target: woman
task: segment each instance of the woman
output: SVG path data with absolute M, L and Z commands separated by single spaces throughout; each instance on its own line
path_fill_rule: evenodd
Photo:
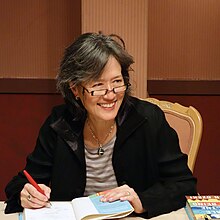
M 185 205 L 185 195 L 196 195 L 196 180 L 192 175 L 187 165 L 187 156 L 181 153 L 176 132 L 169 126 L 162 111 L 156 106 L 145 101 L 140 100 L 130 95 L 129 72 L 133 59 L 121 45 L 111 36 L 93 33 L 87 33 L 82 35 L 71 45 L 66 49 L 57 79 L 57 87 L 64 97 L 66 104 L 54 108 L 51 114 L 40 129 L 39 136 L 34 151 L 28 156 L 25 168 L 39 184 L 44 191 L 46 195 L 41 194 L 30 184 L 21 171 L 6 187 L 7 202 L 6 213 L 20 211 L 24 208 L 39 208 L 47 205 L 48 200 L 71 200 L 76 197 L 87 196 L 94 193 L 107 190 L 101 200 L 105 202 L 117 200 L 129 200 L 134 208 L 136 214 L 147 218 L 181 208 Z

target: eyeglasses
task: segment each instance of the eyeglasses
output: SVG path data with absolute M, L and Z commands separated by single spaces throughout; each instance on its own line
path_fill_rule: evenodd
M 131 84 L 129 83 L 126 84 L 118 87 L 114 87 L 112 90 L 104 89 L 89 91 L 89 90 L 82 86 L 81 87 L 83 88 L 83 92 L 84 90 L 86 91 L 92 96 L 103 96 L 107 94 L 107 93 L 112 91 L 113 92 L 116 94 L 121 93 L 127 90 L 128 88 Z

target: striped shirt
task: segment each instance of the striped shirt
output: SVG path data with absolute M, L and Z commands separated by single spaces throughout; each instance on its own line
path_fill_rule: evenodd
M 104 154 L 100 156 L 97 153 L 97 149 L 90 149 L 89 146 L 85 146 L 86 171 L 86 186 L 84 194 L 84 196 L 88 196 L 95 193 L 107 190 L 108 189 L 114 188 L 118 186 L 112 164 L 112 157 L 114 145 L 116 139 L 115 135 L 111 140 L 102 147 L 104 150 Z

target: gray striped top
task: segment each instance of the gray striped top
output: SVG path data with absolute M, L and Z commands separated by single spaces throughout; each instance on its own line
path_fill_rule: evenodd
M 114 136 L 109 142 L 104 145 L 103 144 L 104 154 L 100 156 L 97 153 L 97 149 L 90 149 L 89 146 L 85 146 L 86 171 L 86 186 L 84 194 L 84 196 L 86 196 L 109 189 L 114 188 L 118 186 L 112 164 L 112 159 L 113 149 L 116 138 L 116 136 Z

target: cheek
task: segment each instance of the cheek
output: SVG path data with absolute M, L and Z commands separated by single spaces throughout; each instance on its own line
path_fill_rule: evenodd
M 90 111 L 88 110 L 95 108 L 93 107 L 97 104 L 97 100 L 93 98 L 89 97 L 85 95 L 81 97 L 83 98 L 81 99 L 84 106 L 87 111 Z
M 118 94 L 117 99 L 122 102 L 124 98 L 125 94 L 124 93 L 122 94 Z

